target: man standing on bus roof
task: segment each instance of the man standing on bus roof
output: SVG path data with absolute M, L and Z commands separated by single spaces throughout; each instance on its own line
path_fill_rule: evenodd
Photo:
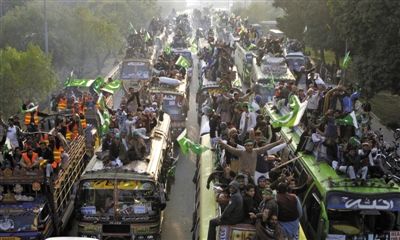
M 283 182 L 278 184 L 277 191 L 276 201 L 278 205 L 278 217 L 279 223 L 283 229 L 287 238 L 290 239 L 294 239 L 298 236 L 299 232 L 299 220 L 302 214 L 302 209 L 301 204 L 297 196 L 288 192 L 289 189 L 287 183 Z
M 232 225 L 240 223 L 243 219 L 243 199 L 241 194 L 239 190 L 239 182 L 233 181 L 229 184 L 230 200 L 228 206 L 225 208 L 220 217 L 215 218 L 210 220 L 209 224 L 208 235 L 208 240 L 216 240 L 216 227 L 220 225 Z
M 239 172 L 245 173 L 246 174 L 250 174 L 250 176 L 254 176 L 256 168 L 257 158 L 258 155 L 265 152 L 274 147 L 281 144 L 285 143 L 286 142 L 282 139 L 273 143 L 267 144 L 264 146 L 256 148 L 253 148 L 254 144 L 252 140 L 246 140 L 244 145 L 245 149 L 246 150 L 243 150 L 237 149 L 225 143 L 221 140 L 219 140 L 219 143 L 221 147 L 237 157 L 239 157 Z

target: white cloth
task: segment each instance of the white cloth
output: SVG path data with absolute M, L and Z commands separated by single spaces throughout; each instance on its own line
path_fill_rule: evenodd
M 251 105 L 254 111 L 256 112 L 260 110 L 260 107 L 258 103 L 254 101 L 252 101 Z
M 240 127 L 238 128 L 242 131 L 244 131 L 246 116 L 249 116 L 248 123 L 247 122 L 247 127 L 246 131 L 248 132 L 256 126 L 256 113 L 252 112 L 247 112 L 249 113 L 243 112 L 241 116 L 240 123 Z
M 7 130 L 7 138 L 10 142 L 12 148 L 14 149 L 19 146 L 17 135 L 17 126 L 13 126 L 11 127 L 9 126 Z
M 314 110 L 318 109 L 318 105 L 319 103 L 320 97 L 319 93 L 313 93 L 315 94 L 311 95 L 309 99 L 308 98 L 307 109 L 312 110 Z

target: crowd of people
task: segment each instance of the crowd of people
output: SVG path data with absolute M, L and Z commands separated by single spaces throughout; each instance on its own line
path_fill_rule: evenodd
M 56 95 L 52 96 L 50 108 L 40 111 L 38 106 L 29 100 L 24 103 L 21 108 L 22 114 L 16 115 L 9 117 L 6 123 L 1 117 L 1 140 L 2 158 L 0 165 L 2 169 L 8 168 L 20 170 L 33 171 L 41 168 L 46 169 L 46 177 L 50 177 L 54 173 L 58 173 L 67 167 L 69 159 L 68 150 L 71 142 L 90 131 L 95 125 L 89 124 L 85 113 L 96 108 L 96 100 L 91 93 L 78 91 L 77 89 L 66 89 Z M 88 135 L 86 144 L 90 145 L 94 145 L 94 140 Z M 19 115 L 24 115 L 24 120 L 20 122 Z
M 350 85 L 329 86 L 322 80 L 311 66 L 306 75 L 306 84 L 300 85 L 295 82 L 278 82 L 275 86 L 273 100 L 265 105 L 261 103 L 261 96 L 255 95 L 250 88 L 246 93 L 241 93 L 228 88 L 223 94 L 211 94 L 203 106 L 202 113 L 208 116 L 210 133 L 214 150 L 217 154 L 217 168 L 210 176 L 207 188 L 212 180 L 218 194 L 217 200 L 222 210 L 221 216 L 211 220 L 210 223 L 208 239 L 215 239 L 215 228 L 219 225 L 231 225 L 241 223 L 256 224 L 257 239 L 294 239 L 298 233 L 299 219 L 302 212 L 297 194 L 307 188 L 307 179 L 300 179 L 291 172 L 289 167 L 280 167 L 282 150 L 292 141 L 286 143 L 278 138 L 282 126 L 273 125 L 270 118 L 262 109 L 267 108 L 280 114 L 291 112 L 290 103 L 292 98 L 298 98 L 300 102 L 307 102 L 305 112 L 299 125 L 291 128 L 293 132 L 301 133 L 294 156 L 313 155 L 317 162 L 326 162 L 339 174 L 352 180 L 354 186 L 366 185 L 368 178 L 384 178 L 388 183 L 390 174 L 376 156 L 381 143 L 377 136 L 371 129 L 370 117 L 371 107 L 368 103 L 364 104 L 356 103 L 360 97 L 359 90 Z M 217 61 L 218 54 L 209 54 L 209 62 Z M 215 80 L 222 83 L 222 77 Z

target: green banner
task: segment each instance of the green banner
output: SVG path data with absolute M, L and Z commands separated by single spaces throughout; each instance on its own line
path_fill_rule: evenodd
M 95 81 L 96 80 L 79 79 L 70 79 L 66 81 L 65 84 L 66 87 L 90 87 Z
M 103 91 L 108 92 L 112 94 L 114 94 L 116 92 L 120 89 L 122 85 L 122 81 L 120 80 L 115 80 L 111 82 L 106 84 L 103 88 L 100 89 Z
M 180 55 L 175 64 L 182 67 L 186 69 L 190 67 L 190 63 L 185 57 L 181 56 Z

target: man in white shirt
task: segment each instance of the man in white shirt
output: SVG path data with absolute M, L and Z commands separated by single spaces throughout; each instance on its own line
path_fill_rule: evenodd
M 244 110 L 242 113 L 240 121 L 240 125 L 239 129 L 242 131 L 244 131 L 248 132 L 253 129 L 256 125 L 256 120 L 257 114 L 254 112 L 249 112 L 247 104 L 244 104 L 243 109 Z M 246 118 L 248 118 L 247 127 L 245 130 L 245 124 Z
M 8 139 L 13 150 L 17 147 L 19 147 L 18 134 L 19 136 L 20 130 L 18 127 L 19 126 L 14 125 L 14 118 L 12 117 L 10 117 L 8 121 L 8 125 L 6 124 L 1 120 L 2 125 L 7 132 L 6 133 L 6 139 Z

